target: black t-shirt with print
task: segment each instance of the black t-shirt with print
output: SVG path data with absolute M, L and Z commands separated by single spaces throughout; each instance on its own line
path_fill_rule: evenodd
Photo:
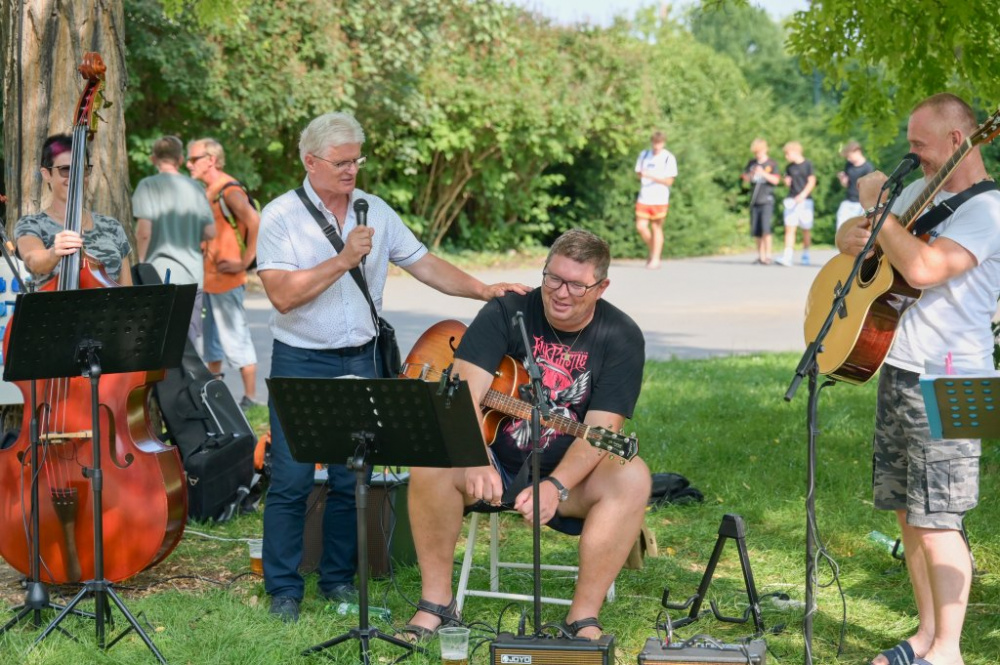
M 549 405 L 553 413 L 581 423 L 589 410 L 600 410 L 631 417 L 640 392 L 645 355 L 643 333 L 631 318 L 603 299 L 597 301 L 593 320 L 579 333 L 555 334 L 545 319 L 540 288 L 525 295 L 510 293 L 493 300 L 483 307 L 464 335 L 455 356 L 490 372 L 497 370 L 506 354 L 521 363 L 526 356 L 520 332 L 512 328 L 511 320 L 517 311 L 524 312 L 525 324 L 534 356 L 541 369 L 543 384 L 549 391 Z M 514 474 L 531 451 L 529 422 L 521 419 L 508 419 L 502 424 L 491 449 L 499 462 Z M 546 476 L 557 466 L 574 438 L 543 427 L 541 471 Z
M 875 171 L 875 167 L 867 160 L 860 165 L 856 166 L 849 161 L 845 163 L 844 171 L 848 180 L 846 191 L 845 200 L 853 202 L 859 202 L 859 194 L 857 184 L 858 180 L 863 176 Z

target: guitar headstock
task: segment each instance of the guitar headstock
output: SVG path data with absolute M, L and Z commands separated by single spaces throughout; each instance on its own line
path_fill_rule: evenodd
M 992 142 L 995 137 L 1000 133 L 1000 108 L 995 112 L 970 135 L 970 140 L 973 145 Z
M 625 460 L 630 460 L 638 454 L 638 442 L 635 435 L 628 436 L 599 427 L 589 428 L 587 439 L 592 446 L 606 451 Z

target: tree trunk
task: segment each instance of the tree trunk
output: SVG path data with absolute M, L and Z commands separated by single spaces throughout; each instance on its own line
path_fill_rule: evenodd
M 19 217 L 43 209 L 49 203 L 39 170 L 42 144 L 50 134 L 72 133 L 74 116 L 84 82 L 78 70 L 85 52 L 96 51 L 106 64 L 105 105 L 96 112 L 101 120 L 87 151 L 94 170 L 87 182 L 85 208 L 118 218 L 132 237 L 132 222 L 123 108 L 127 78 L 124 59 L 123 0 L 0 0 L 2 8 L 0 44 L 4 58 L 3 85 L 3 120 L 4 174 L 7 196 L 7 227 L 10 231 Z

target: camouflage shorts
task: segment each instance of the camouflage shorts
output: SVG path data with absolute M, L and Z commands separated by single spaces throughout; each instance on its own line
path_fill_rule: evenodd
M 875 508 L 885 510 L 907 510 L 907 524 L 923 528 L 946 529 L 961 529 L 963 514 L 978 504 L 980 440 L 967 439 L 953 440 L 931 439 L 926 412 L 918 382 L 918 374 L 886 365 L 881 370 L 878 387 L 875 433 L 873 440 L 873 490 Z

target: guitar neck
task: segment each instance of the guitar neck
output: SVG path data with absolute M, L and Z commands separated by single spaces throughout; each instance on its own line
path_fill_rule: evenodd
M 948 179 L 973 147 L 972 141 L 967 137 L 961 145 L 930 180 L 926 184 L 924 189 L 917 198 L 904 213 L 900 219 L 900 224 L 910 230 L 922 212 L 937 194 Z
M 526 402 L 504 394 L 494 389 L 489 389 L 481 405 L 516 418 L 527 420 L 531 415 L 531 406 Z M 568 434 L 588 441 L 588 434 L 591 428 L 588 426 L 563 416 L 551 415 L 542 419 L 543 424 L 563 433 Z

